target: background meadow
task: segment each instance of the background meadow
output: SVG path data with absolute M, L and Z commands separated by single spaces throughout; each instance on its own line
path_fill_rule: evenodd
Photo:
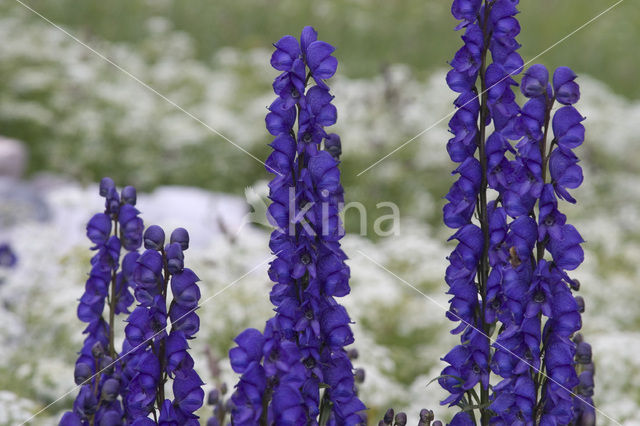
M 315 25 L 322 38 L 338 47 L 339 70 L 331 87 L 340 116 L 335 129 L 343 141 L 342 171 L 347 200 L 366 204 L 369 228 L 383 211 L 375 205 L 389 200 L 401 207 L 400 235 L 382 238 L 358 233 L 359 218 L 354 209 L 346 215 L 345 251 L 350 257 L 352 294 L 342 300 L 352 316 L 360 358 L 354 363 L 368 374 L 360 392 L 375 420 L 390 406 L 405 407 L 412 420 L 423 406 L 447 419 L 447 411 L 437 404 L 444 394 L 436 384 L 427 385 L 442 369 L 439 359 L 454 342 L 444 310 L 362 256 L 360 250 L 443 305 L 447 300 L 443 278 L 450 231 L 441 224 L 442 198 L 452 181 L 445 145 L 448 136 L 446 119 L 380 164 L 358 177 L 365 168 L 451 112 L 453 95 L 444 84 L 447 62 L 460 44 L 447 1 L 336 0 L 332 2 L 196 0 L 113 0 L 109 1 L 31 0 L 28 4 L 245 149 L 264 160 L 268 152 L 264 116 L 273 96 L 270 85 L 276 73 L 269 67 L 270 45 L 284 33 L 298 34 L 303 25 Z M 186 263 L 200 276 L 204 301 L 268 258 L 268 229 L 242 220 L 251 209 L 246 200 L 265 196 L 267 175 L 263 166 L 13 0 L 0 1 L 0 135 L 22 141 L 29 155 L 25 175 L 0 178 L 0 241 L 9 241 L 20 259 L 16 269 L 0 271 L 0 425 L 17 425 L 73 387 L 73 365 L 81 343 L 82 324 L 74 314 L 91 258 L 84 232 L 85 222 L 103 206 L 94 182 L 109 174 L 119 186 L 131 184 L 143 190 L 138 205 L 146 224 L 187 227 L 193 237 Z M 628 0 L 536 60 L 550 67 L 569 65 L 578 72 L 583 96 L 577 108 L 586 116 L 587 141 L 579 150 L 586 182 L 574 193 L 580 204 L 565 211 L 586 239 L 586 261 L 576 272 L 585 300 L 584 333 L 593 346 L 596 365 L 596 406 L 625 425 L 639 424 L 640 394 L 640 218 L 640 97 L 639 72 L 640 8 Z M 271 314 L 265 264 L 205 304 L 199 311 L 203 326 L 192 347 L 203 380 L 211 381 L 204 353 L 206 348 L 221 359 L 227 383 L 236 383 L 225 358 L 233 337 L 247 326 L 260 327 Z M 615 2 L 611 1 L 541 0 L 521 5 L 523 58 L 532 58 Z M 74 392 L 31 421 L 35 425 L 55 424 L 75 396 Z M 7 161 L 1 161 L 0 174 L 8 174 Z M 7 153 L 0 142 L 0 160 Z

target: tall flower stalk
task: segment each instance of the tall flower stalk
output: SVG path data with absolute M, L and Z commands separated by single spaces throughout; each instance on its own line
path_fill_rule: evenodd
M 61 425 L 87 424 L 92 425 L 123 417 L 123 406 L 118 399 L 120 384 L 121 364 L 114 362 L 118 353 L 114 341 L 114 328 L 116 315 L 129 312 L 128 308 L 134 301 L 130 291 L 131 256 L 136 256 L 142 241 L 143 223 L 136 208 L 136 190 L 128 185 L 119 194 L 112 179 L 104 178 L 100 183 L 100 195 L 105 198 L 105 211 L 93 216 L 87 224 L 87 237 L 95 246 L 91 249 L 97 252 L 91 259 L 92 268 L 77 310 L 79 319 L 88 324 L 83 333 L 87 335 L 75 366 L 74 375 L 76 384 L 80 386 L 80 391 L 74 403 L 73 411 L 65 414 L 61 420 Z M 120 268 L 120 258 L 122 251 L 126 253 Z
M 460 175 L 445 198 L 449 201 L 443 209 L 445 225 L 457 230 L 451 238 L 459 242 L 451 255 L 445 278 L 452 298 L 447 316 L 459 324 L 452 332 L 461 335 L 461 342 L 442 359 L 448 364 L 438 381 L 451 394 L 442 403 L 462 407 L 451 424 L 569 424 L 577 418 L 574 389 L 578 384 L 574 361 L 575 344 L 570 338 L 581 326 L 579 307 L 571 291 L 578 286 L 567 274 L 583 261 L 580 235 L 558 209 L 558 198 L 575 203 L 568 190 L 578 187 L 582 181 L 582 172 L 573 150 L 584 141 L 583 118 L 573 106 L 580 97 L 573 71 L 564 67 L 557 69 L 550 83 L 548 70 L 540 65 L 531 66 L 522 78 L 521 92 L 529 100 L 520 108 L 513 87 L 518 85 L 512 77 L 521 72 L 523 65 L 515 38 L 520 30 L 516 16 L 518 0 L 454 0 L 451 13 L 462 22 L 456 29 L 464 29 L 464 46 L 455 54 L 447 80 L 450 88 L 460 94 L 455 102 L 457 109 L 449 124 L 453 136 L 446 145 L 451 159 L 459 164 L 454 173 Z M 492 373 L 501 379 L 492 387 Z M 557 104 L 565 105 L 553 113 Z
M 344 347 L 353 342 L 349 316 L 344 308 L 334 298 L 349 294 L 349 269 L 339 242 L 344 233 L 338 214 L 343 202 L 338 158 L 341 151 L 339 136 L 326 133 L 325 128 L 336 123 L 337 112 L 325 80 L 334 76 L 338 60 L 332 56 L 334 48 L 326 42 L 318 40 L 316 30 L 305 26 L 299 40 L 292 36 L 285 36 L 276 43 L 270 64 L 281 73 L 274 81 L 273 87 L 277 97 L 270 107 L 266 120 L 267 129 L 275 137 L 271 145 L 273 151 L 266 163 L 268 171 L 276 175 L 270 183 L 269 219 L 276 228 L 271 235 L 270 247 L 277 258 L 270 265 L 269 275 L 274 283 L 270 296 L 276 313 L 267 323 L 263 333 L 254 329 L 247 329 L 236 338 L 237 346 L 230 351 L 231 367 L 242 376 L 232 396 L 233 403 L 232 420 L 234 425 L 267 424 L 289 425 L 310 424 L 333 425 L 352 425 L 364 423 L 360 412 L 366 408 L 356 396 L 353 367 Z
M 87 236 L 95 245 L 96 255 L 91 259 L 92 269 L 78 308 L 78 317 L 89 324 L 85 331 L 87 335 L 75 368 L 75 381 L 81 387 L 71 412 L 65 413 L 60 422 L 62 426 L 84 426 L 129 424 L 137 426 L 154 425 L 198 425 L 198 418 L 194 413 L 203 403 L 204 393 L 201 388 L 202 382 L 193 368 L 194 362 L 188 352 L 188 340 L 192 339 L 199 328 L 199 320 L 195 311 L 201 294 L 197 285 L 198 277 L 189 269 L 184 267 L 184 252 L 189 246 L 189 236 L 186 230 L 179 228 L 172 232 L 169 245 L 164 245 L 165 233 L 159 226 L 151 226 L 143 233 L 143 224 L 136 209 L 136 190 L 132 187 L 126 187 L 118 194 L 112 179 L 104 178 L 100 185 L 100 193 L 106 200 L 104 213 L 95 214 L 87 226 Z M 128 313 L 125 338 L 121 352 L 115 348 L 114 326 L 117 314 Z M 173 400 L 165 398 L 165 384 L 172 379 Z M 129 308 L 134 301 L 131 288 L 139 305 L 129 314 Z M 146 251 L 140 255 L 137 251 L 144 241 Z M 171 323 L 170 333 L 165 332 L 169 319 Z

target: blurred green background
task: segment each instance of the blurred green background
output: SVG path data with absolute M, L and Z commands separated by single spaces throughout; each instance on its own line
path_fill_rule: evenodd
M 425 80 L 436 70 L 445 68 L 460 42 L 447 0 L 344 0 L 312 2 L 293 0 L 217 0 L 108 0 L 25 0 L 34 9 L 113 59 L 126 50 L 116 62 L 197 116 L 210 124 L 203 109 L 211 106 L 203 101 L 206 70 L 220 68 L 215 56 L 225 47 L 243 51 L 266 49 L 283 34 L 298 34 L 303 25 L 314 25 L 323 37 L 337 47 L 341 75 L 352 79 L 379 77 L 390 64 L 407 64 L 414 79 Z M 169 137 L 156 127 L 169 114 L 182 115 L 160 99 L 145 100 L 162 105 L 141 118 L 127 110 L 140 101 L 133 91 L 116 100 L 113 94 L 101 95 L 92 78 L 122 87 L 123 75 L 88 52 L 72 59 L 99 69 L 93 77 L 83 80 L 59 64 L 73 48 L 70 40 L 48 45 L 46 57 L 19 52 L 10 60 L 0 61 L 0 99 L 5 106 L 0 112 L 2 134 L 25 141 L 31 150 L 30 171 L 51 170 L 68 174 L 83 182 L 92 182 L 106 174 L 146 189 L 162 184 L 185 184 L 236 193 L 266 175 L 258 163 L 231 147 L 219 137 L 200 128 L 178 152 L 161 139 Z M 551 66 L 566 65 L 601 80 L 618 93 L 631 98 L 639 96 L 637 43 L 640 38 L 640 10 L 634 0 L 628 0 L 535 61 Z M 525 60 L 532 58 L 615 2 L 611 1 L 557 0 L 522 1 L 520 42 Z M 414 134 L 410 129 L 399 128 L 389 143 L 373 145 L 363 154 L 343 158 L 347 186 L 353 186 L 354 196 L 367 195 L 359 183 L 367 180 L 350 178 L 350 170 L 361 170 Z M 269 83 L 276 73 L 265 68 L 258 77 L 252 67 L 233 70 L 242 82 L 228 107 L 242 111 L 245 100 L 269 93 Z M 21 21 L 39 28 L 48 24 L 13 0 L 1 0 L 0 11 L 4 16 L 19 16 Z M 424 182 L 434 182 L 426 168 L 411 163 L 416 150 L 408 148 L 394 157 Z M 266 132 L 254 134 L 250 141 L 237 141 L 263 160 L 268 153 Z M 38 67 L 46 68 L 53 81 L 19 87 L 22 74 Z M 92 128 L 60 130 L 78 110 L 99 122 Z M 173 64 L 185 70 L 166 77 L 155 75 L 152 68 L 169 57 L 175 57 Z M 379 183 L 378 192 L 400 191 L 401 198 L 417 189 L 386 180 Z M 35 119 L 36 112 L 21 113 L 10 102 L 40 105 L 48 119 Z M 132 127 L 136 120 L 149 119 L 142 132 L 122 131 L 123 122 Z M 183 42 L 163 45 L 168 33 L 180 34 Z M 150 30 L 149 21 L 162 16 L 164 26 Z M 142 157 L 156 168 L 138 169 Z M 241 124 L 261 127 L 261 114 L 255 114 L 256 122 Z M 424 117 L 425 127 L 439 117 Z M 175 120 L 187 122 L 191 119 L 183 115 Z M 12 40 L 3 40 L 3 51 Z M 341 110 L 342 118 L 350 112 Z

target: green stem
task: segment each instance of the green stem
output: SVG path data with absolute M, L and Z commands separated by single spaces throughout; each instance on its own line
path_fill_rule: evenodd
M 108 296 L 109 298 L 109 346 L 108 350 L 111 358 L 114 360 L 116 359 L 116 355 L 114 339 L 115 310 L 117 298 L 116 295 L 116 269 L 112 269 L 111 277 L 110 292 Z M 114 220 L 114 236 L 118 237 L 118 223 L 117 216 Z
M 482 305 L 480 316 L 480 321 L 483 333 L 487 336 L 487 344 L 489 344 L 489 327 L 485 321 L 487 282 L 489 270 L 488 258 L 489 246 L 489 232 L 487 208 L 487 161 L 485 149 L 486 133 L 486 121 L 489 116 L 489 112 L 487 104 L 486 84 L 485 77 L 487 56 L 488 34 L 485 32 L 485 41 L 481 58 L 480 76 L 481 102 L 479 128 L 480 133 L 478 142 L 479 154 L 479 159 L 481 166 L 481 181 L 478 199 L 478 217 L 483 236 L 483 249 L 478 270 L 478 276 L 479 288 Z M 489 405 L 489 389 L 480 385 L 480 405 L 484 407 Z M 489 410 L 481 408 L 480 411 L 482 426 L 489 426 L 490 416 Z M 484 12 L 485 16 L 483 22 L 487 22 L 490 9 L 488 2 L 486 3 Z M 490 365 L 490 352 L 488 362 Z
M 160 342 L 159 347 L 159 352 L 158 357 L 160 362 L 162 375 L 158 387 L 158 393 L 157 404 L 158 408 L 160 410 L 165 399 L 165 393 L 164 388 L 167 381 L 166 367 L 165 364 L 166 339 L 163 337 Z M 165 254 L 164 248 L 161 248 L 161 254 L 163 258 L 163 271 L 164 279 L 163 286 L 161 290 L 161 294 L 163 298 L 163 302 L 166 308 L 166 301 L 168 285 L 170 274 L 168 268 L 166 253 Z

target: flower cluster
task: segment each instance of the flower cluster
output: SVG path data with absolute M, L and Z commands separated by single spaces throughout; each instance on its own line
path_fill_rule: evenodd
M 573 389 L 579 383 L 574 368 L 575 345 L 570 337 L 582 327 L 578 304 L 571 291 L 578 286 L 566 273 L 579 266 L 583 259 L 580 234 L 558 209 L 558 199 L 576 202 L 567 190 L 577 188 L 582 181 L 582 172 L 573 150 L 584 141 L 583 118 L 574 107 L 580 96 L 575 74 L 568 67 L 557 68 L 550 83 L 548 70 L 542 65 L 531 66 L 522 77 L 521 92 L 528 100 L 521 108 L 516 101 L 513 76 L 521 71 L 523 64 L 516 39 L 520 29 L 516 17 L 518 0 L 453 0 L 452 12 L 465 30 L 464 45 L 455 55 L 447 79 L 450 88 L 460 94 L 455 103 L 457 109 L 449 124 L 453 136 L 446 145 L 451 159 L 459 164 L 454 173 L 460 176 L 446 196 L 448 202 L 443 209 L 445 225 L 458 230 L 451 238 L 459 242 L 450 256 L 445 278 L 452 298 L 447 316 L 461 324 L 452 332 L 461 334 L 461 344 L 453 348 L 443 359 L 447 364 L 438 382 L 451 394 L 442 403 L 459 406 L 466 411 L 456 416 L 451 424 L 468 424 L 470 407 L 479 408 L 481 424 L 529 424 L 536 419 L 552 424 L 567 424 L 576 418 Z M 489 379 L 491 372 L 503 378 L 491 388 Z M 552 114 L 557 103 L 563 105 Z M 547 142 L 551 129 L 553 141 Z M 473 390 L 479 383 L 480 393 Z
M 143 223 L 135 206 L 137 193 L 133 187 L 126 187 L 118 194 L 112 179 L 104 178 L 100 185 L 100 193 L 105 199 L 105 212 L 93 216 L 87 226 L 87 235 L 97 252 L 92 259 L 92 269 L 78 308 L 78 317 L 89 324 L 85 330 L 86 338 L 75 368 L 75 381 L 81 387 L 72 412 L 65 413 L 59 424 L 66 426 L 103 424 L 162 425 L 198 425 L 197 416 L 193 413 L 202 405 L 204 393 L 201 388 L 202 382 L 193 368 L 194 362 L 188 352 L 188 339 L 192 339 L 199 328 L 199 320 L 195 310 L 198 306 L 200 291 L 197 285 L 198 277 L 189 269 L 184 267 L 184 250 L 188 249 L 189 239 L 188 232 L 181 227 L 172 232 L 169 245 L 164 245 L 165 233 L 159 226 L 151 226 L 143 233 Z M 129 312 L 122 350 L 118 351 L 114 344 L 114 316 Z M 173 379 L 173 400 L 164 399 L 164 387 L 169 378 Z M 172 300 L 168 310 L 166 306 L 170 280 Z M 108 303 L 108 321 L 103 317 L 104 305 Z M 130 314 L 129 308 L 135 300 L 132 291 L 138 304 Z M 137 252 L 144 240 L 145 251 L 141 255 Z M 166 333 L 168 318 L 171 322 L 171 332 Z
M 338 158 L 341 152 L 339 137 L 323 130 L 336 122 L 337 114 L 329 89 L 324 80 L 334 76 L 338 60 L 332 55 L 334 48 L 326 42 L 318 40 L 316 31 L 310 27 L 304 27 L 299 42 L 295 37 L 285 36 L 276 43 L 270 64 L 281 73 L 274 81 L 273 88 L 278 97 L 271 105 L 266 120 L 267 129 L 275 137 L 271 145 L 273 151 L 266 163 L 267 169 L 275 175 L 269 186 L 272 203 L 268 211 L 270 221 L 276 227 L 271 236 L 270 247 L 277 257 L 270 265 L 269 275 L 274 284 L 270 297 L 277 314 L 268 321 L 263 332 L 253 329 L 246 330 L 235 339 L 238 346 L 229 351 L 232 367 L 241 377 L 232 398 L 235 407 L 231 415 L 235 425 L 246 425 L 264 422 L 286 425 L 309 424 L 353 425 L 364 422 L 360 412 L 366 408 L 356 396 L 353 367 L 344 347 L 353 342 L 349 316 L 344 308 L 334 299 L 349 293 L 349 271 L 339 241 L 344 233 L 338 214 L 343 200 Z M 307 84 L 312 78 L 316 84 L 307 89 Z
M 154 225 L 147 228 L 143 237 L 145 250 L 137 260 L 133 275 L 137 305 L 127 320 L 123 350 L 128 355 L 124 372 L 126 383 L 125 395 L 127 420 L 134 424 L 141 421 L 151 424 L 148 416 L 159 412 L 158 423 L 165 424 L 198 425 L 198 417 L 193 413 L 203 405 L 204 392 L 200 387 L 204 384 L 194 369 L 194 362 L 188 351 L 188 340 L 192 339 L 199 328 L 199 318 L 195 312 L 200 298 L 200 291 L 197 285 L 198 278 L 193 271 L 184 267 L 184 252 L 189 246 L 189 237 L 186 229 L 178 228 L 172 232 L 169 244 L 165 245 L 165 232 L 158 226 Z M 165 383 L 172 378 L 173 400 L 165 399 Z M 172 300 L 167 311 L 169 289 L 171 290 Z M 166 333 L 168 319 L 171 321 L 171 331 Z
M 127 185 L 119 194 L 111 178 L 103 178 L 100 184 L 100 195 L 105 198 L 105 209 L 103 213 L 95 214 L 87 223 L 87 236 L 94 245 L 91 249 L 97 252 L 91 260 L 92 268 L 77 310 L 79 319 L 88 324 L 84 332 L 86 337 L 74 370 L 75 383 L 81 387 L 72 411 L 64 414 L 60 425 L 91 424 L 111 421 L 106 419 L 123 418 L 123 406 L 117 398 L 120 392 L 121 365 L 115 362 L 118 352 L 115 347 L 113 334 L 115 315 L 128 312 L 128 308 L 133 302 L 131 291 L 131 259 L 136 257 L 142 238 L 143 223 L 135 206 L 136 200 L 136 189 Z M 122 268 L 120 263 L 122 248 L 127 252 L 122 259 Z M 107 320 L 104 316 L 105 304 L 108 304 Z

